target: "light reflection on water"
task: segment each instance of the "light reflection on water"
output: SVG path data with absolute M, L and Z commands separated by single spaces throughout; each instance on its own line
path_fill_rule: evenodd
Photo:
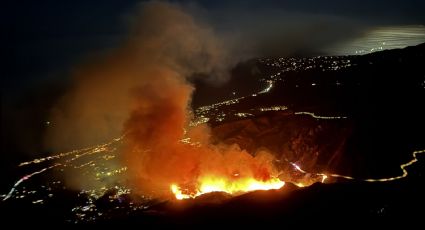
M 363 54 L 389 49 L 404 48 L 404 47 L 417 45 L 425 42 L 425 25 L 413 25 L 411 26 L 402 26 L 380 27 L 373 28 L 359 37 L 333 46 L 326 49 L 324 51 L 332 55 L 350 55 Z

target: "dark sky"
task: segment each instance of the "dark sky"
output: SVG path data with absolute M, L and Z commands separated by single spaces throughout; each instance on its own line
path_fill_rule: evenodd
M 101 52 L 117 45 L 127 32 L 127 20 L 141 1 L 131 0 L 114 1 L 110 0 L 100 1 L 67 1 L 41 0 L 39 1 L 12 1 L 11 5 L 4 7 L 2 14 L 2 23 L 5 23 L 7 41 L 3 44 L 6 49 L 8 68 L 2 79 L 2 91 L 23 89 L 36 84 L 53 81 L 62 81 L 67 78 L 67 71 L 85 57 L 94 52 Z M 417 0 L 344 0 L 313 1 L 309 0 L 271 0 L 263 1 L 257 0 L 221 1 L 200 0 L 202 1 L 175 1 L 199 10 L 198 14 L 203 14 L 217 29 L 232 30 L 236 27 L 249 27 L 251 22 L 244 24 L 243 21 L 255 20 L 265 24 L 280 24 L 279 19 L 276 15 L 286 12 L 295 14 L 291 20 L 298 15 L 321 15 L 342 18 L 366 25 L 424 24 L 425 20 L 425 1 Z M 248 34 L 257 32 L 254 27 Z M 250 27 L 242 30 L 250 31 Z
M 423 12 L 425 5 L 424 1 L 418 0 L 408 0 L 404 1 L 400 0 L 313 0 L 267 0 L 263 1 L 259 0 L 217 1 L 200 0 L 199 4 L 209 9 L 213 9 L 238 8 L 247 9 L 254 13 L 260 9 L 282 9 L 290 11 L 319 14 L 323 14 L 343 16 L 357 19 L 370 21 L 376 23 L 397 23 L 419 24 L 424 23 L 425 19 Z

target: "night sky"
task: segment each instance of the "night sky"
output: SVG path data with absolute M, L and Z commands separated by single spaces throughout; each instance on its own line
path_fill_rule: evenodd
M 13 1 L 10 7 L 6 7 L 2 13 L 3 21 L 6 25 L 5 33 L 7 41 L 3 43 L 7 51 L 8 70 L 2 78 L 2 92 L 9 89 L 18 90 L 50 81 L 62 81 L 67 78 L 67 70 L 89 54 L 96 52 L 101 52 L 118 45 L 125 35 L 128 28 L 129 19 L 141 1 L 129 0 L 122 1 Z M 375 0 L 350 0 L 342 1 L 338 0 L 320 1 L 301 0 L 267 1 L 252 0 L 244 1 L 203 1 L 174 1 L 197 10 L 197 14 L 202 14 L 217 30 L 232 31 L 237 30 L 246 31 L 242 34 L 255 34 L 262 33 L 257 29 L 272 24 L 274 28 L 279 28 L 280 23 L 284 29 L 288 22 L 280 19 L 285 19 L 285 14 L 294 14 L 290 23 L 297 23 L 297 15 L 307 23 L 318 15 L 326 17 L 341 18 L 356 24 L 356 29 L 372 26 L 421 25 L 425 24 L 425 15 L 423 11 L 425 7 L 425 2 L 420 0 L 393 1 Z M 311 19 L 304 15 L 312 15 Z

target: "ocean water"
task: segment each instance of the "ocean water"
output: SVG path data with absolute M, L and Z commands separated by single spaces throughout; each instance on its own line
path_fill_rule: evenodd
M 416 45 L 425 42 L 425 25 L 412 25 L 410 26 L 402 26 L 380 27 L 373 28 L 356 38 L 325 48 L 325 51 L 331 55 L 359 55 L 389 49 L 404 48 L 404 47 Z

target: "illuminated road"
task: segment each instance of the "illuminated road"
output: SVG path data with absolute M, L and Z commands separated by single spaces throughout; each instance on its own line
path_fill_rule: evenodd
M 425 150 L 417 150 L 419 151 L 414 151 L 412 154 L 412 158 L 409 162 L 402 164 L 399 166 L 402 172 L 402 174 L 398 176 L 382 178 L 356 178 L 349 176 L 330 173 L 329 174 L 323 173 L 316 173 L 316 175 L 321 176 L 322 176 L 322 183 L 326 182 L 325 181 L 328 177 L 339 178 L 343 178 L 349 180 L 353 180 L 369 182 L 387 182 L 402 179 L 407 177 L 408 176 L 408 172 L 406 168 L 410 166 L 419 161 L 417 157 L 418 153 L 419 154 L 425 153 Z M 294 163 L 290 162 L 291 165 L 298 171 L 305 174 L 310 173 L 302 169 L 301 167 Z

